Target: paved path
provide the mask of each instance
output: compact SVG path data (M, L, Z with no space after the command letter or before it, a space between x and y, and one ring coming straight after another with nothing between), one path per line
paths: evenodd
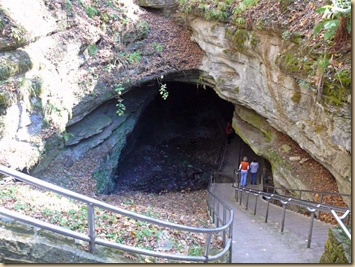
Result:
M268 222L265 224L265 214L267 202L260 197L250 193L248 204L248 209L246 209L246 203L247 193L242 193L242 205L239 198L238 202L235 197L235 190L231 183L214 183L212 189L212 191L225 201L229 206L233 208L235 213L233 230L232 257L232 263L319 263L319 260L324 251L324 246L328 236L329 225L316 220L314 221L311 247L307 248L308 233L310 226L310 218L306 216L287 210L285 220L284 230L281 234L281 224L283 213L283 208L273 205L269 205L269 211ZM229 176L232 178L234 170L238 161L238 143L234 142L228 146L221 172L223 176ZM257 199L257 204L256 215L254 215L255 200ZM252 188L261 188L261 185L257 185Z

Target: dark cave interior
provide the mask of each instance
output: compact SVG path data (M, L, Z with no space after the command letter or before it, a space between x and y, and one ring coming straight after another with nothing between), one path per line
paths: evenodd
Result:
M158 193L185 190L197 190L207 188L210 173L216 169L218 158L226 141L224 130L226 123L231 121L234 109L233 104L221 99L212 88L204 88L191 84L173 82L167 83L168 97L165 101L158 93L144 111L136 124L134 130L127 139L127 143L122 152L115 175L116 187L116 192L142 191L152 193ZM236 134L235 137L245 144L246 149L251 150Z

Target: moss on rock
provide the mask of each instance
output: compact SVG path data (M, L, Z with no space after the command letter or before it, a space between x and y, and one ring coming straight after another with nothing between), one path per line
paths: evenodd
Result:
M22 51L10 53L5 57L1 57L0 60L0 81L6 80L7 79L18 74L24 73L31 69L33 66L28 54Z
M351 240L348 238L340 227L329 228L328 235L328 239L325 245L325 251L321 257L320 263L351 263ZM352 230L349 228L350 232Z
M266 142L271 142L273 139L273 130L269 124L264 117L261 116L257 113L255 111L244 108L243 108L239 106L235 108L237 113L244 121L246 121L253 126L259 130L263 135Z

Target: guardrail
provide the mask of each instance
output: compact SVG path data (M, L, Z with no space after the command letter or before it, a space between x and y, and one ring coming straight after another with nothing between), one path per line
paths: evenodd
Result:
M330 192L324 192L312 190L295 189L280 187L276 187L269 185L263 185L263 192L281 195L294 198L295 199L303 200L316 203L325 204L327 203L323 203L323 199L324 200L326 195L327 196L338 197L351 199L351 195L349 194L338 193ZM237 171L237 169L234 169L233 177L234 185L235 187L239 187L240 183L240 172ZM319 201L309 201L309 199L304 198L302 198L308 194L309 197L317 195L319 196ZM320 218L321 212L321 210L318 210L317 215L318 218ZM301 206L298 206L298 212L300 212L300 210ZM349 224L350 217L349 215L348 220L347 224ZM349 208L351 211L351 205L350 208ZM297 197L293 196L297 195ZM351 204L351 200L350 203Z
M248 188L244 187L235 187L235 197L237 201L241 206L243 197L243 192L247 194L245 205L246 209L248 209L249 201L249 197L251 194L255 196L254 211L254 215L256 215L257 203L258 197L261 196L267 200L267 206L265 212L265 224L268 220L269 208L270 200L274 200L278 201L283 208L283 213L281 223L281 232L283 232L285 223L286 211L286 205L294 205L305 208L311 213L310 218L310 224L308 232L308 237L307 248L310 248L311 244L313 227L315 216L315 211L320 211L332 214L349 239L351 240L351 234L345 225L342 220L348 217L349 220L351 214L351 210L347 208L314 202L299 199L277 194L265 192L258 190ZM340 216L337 214L339 213L343 214Z
M208 189L208 209L217 225L217 228L208 228L192 227L160 220L128 211L95 199L76 193L33 177L15 170L10 169L4 166L0 165L0 173L9 176L26 183L46 190L51 191L66 197L82 202L87 205L87 209L88 227L89 231L88 235L67 229L63 227L41 221L37 219L0 207L0 214L35 226L44 229L67 236L88 242L90 246L90 252L95 253L95 245L101 245L134 253L162 258L186 261L199 262L205 262L214 261L220 258L230 251L230 261L231 259L232 227L234 218L233 211L227 206L216 196L210 190L210 186ZM193 256L167 253L158 251L154 251L136 247L129 246L113 242L96 237L95 230L95 208L99 208L123 215L134 219L169 228L184 231L206 234L204 256ZM212 236L214 234L219 234L223 235L223 250L214 255L209 255ZM222 205L223 209L223 216L221 219L219 210Z

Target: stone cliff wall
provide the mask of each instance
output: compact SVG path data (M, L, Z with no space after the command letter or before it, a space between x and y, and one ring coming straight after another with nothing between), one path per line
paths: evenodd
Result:
M351 123L350 104L348 103L342 108L335 110L318 103L313 92L299 85L296 81L296 77L286 74L277 63L279 58L287 52L298 49L295 44L284 40L276 33L255 30L251 31L241 30L239 34L235 33L233 41L231 30L224 24L213 22L190 16L188 23L193 32L192 37L206 53L201 69L205 71L205 79L214 84L219 96L241 107L253 110L262 117L276 130L286 134L294 140L316 160L328 169L335 176L340 192L351 193ZM253 136L246 132L244 127L240 127L235 121L234 126L236 130L250 146L255 147ZM254 148L262 154L261 149Z
M131 263L128 259L123 256L123 252L100 246L97 246L95 254L86 251L87 243L82 241L67 237L44 230L13 220L8 219L4 217L0 217L0 262L12 264L17 263L65 263Z

